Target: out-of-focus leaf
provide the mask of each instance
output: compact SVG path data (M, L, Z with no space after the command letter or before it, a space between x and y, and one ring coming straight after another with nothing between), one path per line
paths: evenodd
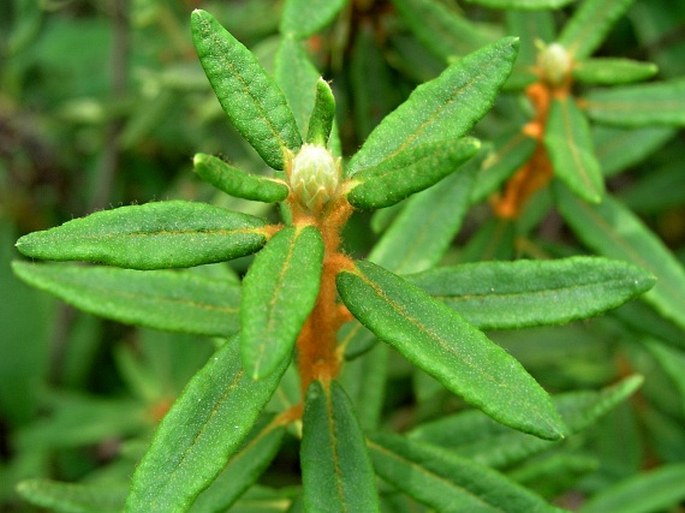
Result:
M565 429L547 394L516 360L446 306L433 300L425 292L371 262L358 262L355 269L341 272L337 279L338 290L344 303L353 314L382 340L386 341L416 365L437 379L449 390L461 396L502 423L546 439L561 439Z
M685 312L682 307L685 303L685 270L659 238L647 228L640 219L614 199L607 196L600 205L590 205L577 199L562 187L556 188L559 209L566 221L581 240L600 254L630 262L652 273L657 279L657 284L642 297L649 302L665 316L685 328Z
M652 471L634 476L604 490L593 497L580 509L580 513L648 513L675 506L685 498L685 463L664 466Z
M167 270L145 271L98 266L86 266L58 263L34 264L16 261L12 266L17 276L33 286L51 293L84 311L120 322L158 329L214 336L228 336L239 330L238 311L240 300L240 286L235 284L202 277L192 272Z
M645 80L652 77L658 72L658 68L655 64L637 61L621 58L596 58L579 61L573 68L572 73L574 78L580 82L591 84L609 85L616 84L621 84Z
M599 164L594 154L593 143L589 125L583 114L578 108L573 98L569 96L553 100L544 136L544 143L553 166L555 175L565 182L571 190L583 199L592 203L600 202L604 193L604 185L603 178Z
M460 165L470 158L478 151L480 144L478 140L468 137L458 140L447 140L427 143L399 150L396 154L374 166L365 168L356 174L348 184L349 190L346 196L352 205L359 208L381 208L390 206L404 199L408 196L432 186L446 176L456 171Z
M280 30L283 34L290 35L300 39L310 36L319 31L329 24L338 13L346 4L348 0L286 0L281 17Z
M668 346L656 340L652 339L646 342L647 347L657 360L659 364L675 385L679 396L681 407L681 413L685 414L685 376L682 371L685 367L685 352Z
M134 473L125 511L129 513L169 513L186 511L197 495L215 479L230 457L240 446L278 385L286 366L259 381L252 380L241 367L237 336L225 344L193 378L162 421L152 441L151 446Z
M491 513L506 511L512 513L528 513L559 512L560 510L546 503L543 499L491 469L438 448L393 434L385 433L372 436L368 443L373 463L377 473L385 480L411 496L443 513L459 513L467 511L474 513Z
M379 503L375 483L375 478L361 429L355 416L349 399L338 383L333 381L328 384L315 381L310 384L307 394L303 419L303 432L300 458L302 469L304 492L304 500L306 511L321 513L348 512L356 511L373 513L379 511Z
M236 197L265 202L275 202L282 201L288 196L289 190L285 183L257 175L246 173L230 165L219 158L214 156L200 153L195 155L193 160L194 170L203 180L211 184L220 190Z
M491 42L493 38L491 34L473 21L467 19L454 10L447 7L444 3L434 0L392 0L403 20L421 42L434 53L445 60L458 56L463 56L486 45Z
M461 225L468 208L468 197L478 168L470 162L463 169L444 179L433 187L417 194L406 202L406 206L375 245L367 259L400 274L422 271L437 264L444 255Z
M224 110L235 127L255 149L269 166L275 169L284 169L286 151L300 148L302 141L295 120L283 94L250 51L238 41L211 15L205 11L197 9L191 14L191 24L193 40L198 56L213 89Z
M285 431L285 427L270 423L255 429L253 435L237 453L233 455L224 469L208 488L201 492L189 510L190 513L211 513L228 510L234 503L260 476L271 462L279 448Z
M369 136L363 146L350 160L347 171L350 176L377 165L408 148L433 141L460 138L489 110L497 92L509 74L516 56L518 43L516 38L505 38L461 59L446 69L439 77L416 88L407 100L384 119Z
M591 91L581 101L583 107L592 119L599 122L624 126L640 126L652 124L685 126L685 80L681 79L664 82L659 82Z
M596 470L598 466L597 458L589 455L560 452L540 459L536 459L508 473L510 478L545 497L551 499L558 497L569 490L578 480Z
M593 137L596 157L605 176L611 176L643 160L663 145L677 133L675 128L660 126L650 126L632 129L628 129L609 126L598 125L593 127Z
M644 271L625 262L593 257L573 257L568 259L545 261L485 262L435 268L406 278L457 311L473 324L483 329L504 329L538 325L562 323L591 316L617 306L651 288L654 284L654 278Z
M497 468L504 468L522 461L528 457L555 446L556 442L547 441L522 433L514 431L494 422L481 412L474 410L445 417L419 426L408 435L412 438L449 449L462 456L481 464ZM644 380L641 376L631 376L616 384L597 391L580 391L561 394L554 397L554 402L569 430L569 434L576 434L592 425L623 401L638 389Z
M683 173L683 163L679 160L674 160L663 166L652 169L643 177L620 191L619 199L634 212L640 214L656 214L661 213L668 209L676 209L685 203L685 173Z
M241 327L241 355L247 372L255 379L263 378L282 366L282 361L289 361L297 337L316 301L322 269L324 247L320 232L313 225L302 228L294 227L285 228L273 237L262 251L258 254L243 281L243 293L240 311Z
M54 481L46 479L32 479L18 483L17 492L26 500L36 506L47 508L51 511L59 513L92 513L96 511L100 513L117 513L121 511L126 498L127 484L118 485L90 484L79 484Z
M20 238L16 245L19 251L28 257L55 260L79 260L138 269L154 269L192 266L223 261L251 254L260 249L266 241L265 221L260 218L227 210L207 204L177 200L122 207L111 210L97 212L85 217L69 221L58 227L31 233Z
M570 20L566 24L558 37L557 41L571 53L575 61L581 61L593 53L603 41L617 19L623 15L633 2L633 0L585 0L577 9Z
M539 10L561 8L575 0L467 0L468 2L492 8L502 9Z
M515 79L514 75L526 79L526 83L536 80L536 76L532 73L531 68L536 62L539 49L535 45L536 40L550 42L554 40L556 33L553 13L546 10L506 10L505 15L507 33L521 38L519 54L512 75L507 86Z

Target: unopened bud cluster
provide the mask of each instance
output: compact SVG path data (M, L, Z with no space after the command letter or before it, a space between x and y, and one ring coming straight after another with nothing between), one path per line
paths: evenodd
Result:
M571 72L573 63L571 56L567 50L561 45L557 43L553 43L542 47L538 55L537 64L540 72L545 81L554 86L562 85L567 79Z
M307 211L311 213L319 213L337 196L341 173L340 168L340 159L335 159L325 147L312 144L304 144L292 160L289 179L291 189L299 204Z

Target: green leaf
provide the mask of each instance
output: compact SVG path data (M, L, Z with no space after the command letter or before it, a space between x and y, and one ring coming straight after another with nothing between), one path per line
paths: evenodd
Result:
M594 154L593 143L589 125L583 114L578 108L573 97L564 97L553 100L544 136L544 143L553 166L555 175L565 182L571 190L584 199L592 203L600 202L604 194L604 185L603 178L599 164Z
M310 143L326 146L333 125L335 114L335 99L328 83L321 77L320 77L316 84L316 93L314 107L310 118L306 141Z
M233 334L239 330L238 311L240 299L240 287L232 283L208 278L189 271L143 271L97 266L86 266L59 263L37 264L16 261L12 265L14 272L26 283L55 295L70 304L87 312L124 323L158 329L214 336L227 336Z
M380 512L374 476L361 429L355 416L349 399L340 385L334 381L329 384L314 381L310 384L307 394L303 419L303 431L300 457L304 490L305 511L318 513L339 512Z
M201 63L212 87L222 107L235 127L255 149L268 165L275 169L284 169L287 150L294 151L301 146L302 142L295 120L283 94L250 51L238 41L211 15L205 11L196 8L191 15L192 38Z
M553 9L557 9L569 4L575 0L467 0L468 2L491 8L504 9L536 10Z
M324 247L320 232L313 226L300 227L288 227L276 234L256 257L243 282L243 294L240 312L242 329L241 338L242 358L248 373L256 379L266 376L281 366L282 362L290 358L297 337L316 301L322 269Z
M126 497L127 485L106 484L78 484L61 482L45 479L29 479L18 483L16 490L21 497L33 505L49 509L54 512L62 513L92 513L96 511L100 513L117 513L121 511Z
M471 161L460 172L452 174L434 186L417 194L408 200L405 207L374 247L367 259L399 274L422 271L437 264L445 254L462 224L469 205L468 199L478 167Z
M641 220L617 201L607 196L601 205L590 205L576 199L561 187L556 187L557 204L562 215L578 237L588 246L604 256L624 260L645 269L657 278L657 284L642 297L665 316L685 328L685 312L682 307L685 303L685 270L659 238L647 228Z
M94 213L86 217L72 220L52 229L30 233L20 238L16 244L19 251L25 255L34 258L57 260L79 260L138 269L154 269L192 266L223 261L251 254L260 249L266 241L265 220L245 214L233 212L207 204L183 201L166 201L123 207Z
M465 57L447 68L439 77L417 87L405 102L383 120L370 135L362 147L351 159L348 166L348 175L352 176L365 169L374 167L409 148L435 141L460 138L489 110L499 89L510 73L516 56L518 43L516 38L505 38Z
M643 62L622 58L595 58L581 61L574 66L572 72L574 78L579 81L590 84L601 84L606 85L617 84L621 84L645 80L652 77L658 72L658 68L655 64Z
M652 126L630 129L608 126L598 125L593 127L593 137L596 155L604 176L612 176L642 161L665 144L668 140L672 139L677 130L667 126Z
M456 11L447 7L444 3L434 0L392 0L394 5L405 23L421 42L436 55L447 61L455 56L463 56L486 45L492 41L491 35L482 27L462 16Z
M354 270L343 271L337 276L338 292L351 313L380 338L390 344L408 359L442 383L447 389L459 395L500 422L515 428L546 439L557 439L563 437L564 427L548 395L514 358L465 321L447 306L435 301L420 289L370 262L359 262Z
M543 440L530 435L514 431L496 423L480 411L472 410L444 417L435 421L420 425L409 433L410 438L448 449L461 456L490 467L501 468L511 467L527 458L557 445L558 442ZM572 435L587 429L637 390L645 380L636 374L599 391L577 391L554 396L554 403L568 428L568 434Z
M346 4L347 0L286 0L281 17L280 28L281 33L302 39L310 36L327 26Z
M546 498L554 499L561 496L566 492L573 490L573 486L582 478L598 470L600 464L597 457L581 453L556 452L530 461L507 473L511 479Z
M391 157L374 166L366 168L356 174L347 186L352 189L346 194L349 201L355 207L373 209L387 207L399 202L414 193L425 189L433 185L449 174L455 172L460 165L474 155L480 147L479 141L470 137L458 140L435 141L402 149Z
M574 61L581 61L593 53L601 44L613 25L627 10L634 0L585 0L574 13L571 19L567 22L557 40L564 47L572 54Z
M536 140L526 135L517 127L514 131L506 133L494 140L494 149L484 158L470 197L470 203L476 203L482 201L495 191L511 176L530 159L537 145Z
M437 268L407 277L407 279L461 314L468 321L482 329L505 329L562 323L591 316L615 307L644 292L654 285L655 279L643 270L626 263L597 257L573 257L561 260L540 261L522 260L511 262L484 262Z
M250 486L254 484L271 462L279 449L285 432L285 427L270 423L255 430L254 435L245 444L229 461L224 469L208 488L201 492L189 510L190 513L213 513L219 511L227 511L233 504Z
M386 481L423 503L442 513L500 513L504 511L508 513L531 513L556 512L560 510L548 504L541 498L498 473L486 467L462 458L438 448L389 433L374 435L368 443L375 470Z
M160 424L149 449L134 473L131 488L125 509L126 513L170 513L187 511L194 498L214 480L231 456L240 446L278 385L286 364L266 378L258 381L252 380L241 367L238 340L235 336L225 344L193 378Z
M676 125L681 126L685 125L685 79L667 81L591 91L582 101L582 105L592 119L600 122L625 126L639 126L651 124Z
M685 497L685 464L679 463L664 466L646 473L640 474L622 481L611 487L604 490L593 497L580 509L580 513L648 513L676 507Z
M206 154L198 153L193 158L194 171L205 181L222 191L230 195L241 198L269 203L283 201L289 194L288 186L283 182L260 176L246 173L230 165L219 158Z
M680 404L680 410L681 414L685 413L685 377L682 371L685 367L685 352L671 347L660 341L654 339L650 339L644 342L646 346L675 386Z

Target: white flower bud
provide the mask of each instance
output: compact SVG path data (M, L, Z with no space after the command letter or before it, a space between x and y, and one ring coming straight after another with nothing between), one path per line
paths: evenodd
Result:
M310 212L314 213L318 212L330 202L336 196L340 179L340 159L335 159L325 147L312 144L304 144L292 160L289 180L291 189L301 205Z
M572 59L569 53L563 46L558 43L553 43L543 47L538 55L538 66L545 80L552 85L561 85L570 73L573 65Z

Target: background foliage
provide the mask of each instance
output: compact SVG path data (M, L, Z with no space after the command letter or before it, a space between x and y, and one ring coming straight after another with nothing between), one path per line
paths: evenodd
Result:
M200 200L248 213L274 217L268 206L219 194L191 173L193 153L224 155L241 168L261 173L265 164L228 123L202 71L190 39L188 15L195 6L209 10L271 70L282 31L305 39L308 53L335 90L342 155L352 155L376 125L419 84L438 75L448 62L504 34L521 35L520 64L494 108L473 132L486 143L478 166L453 180L471 180L471 197L453 198L451 185L442 204L416 198L373 215L356 213L343 236L348 253L362 258L372 250L373 259L400 273L422 272L439 262L393 248L407 238L446 231L442 264L600 253L640 264L661 279L646 301L633 302L598 317L554 327L492 330L487 334L511 352L563 404L565 392L605 387L637 372L646 377L643 387L627 400L597 409L598 423L590 427L559 406L573 432L589 427L553 450L529 449L522 440L520 456L491 453L470 435L498 429L475 417L473 430L441 440L444 431L427 423L464 406L432 379L391 352L386 380L375 384L360 359L349 363L343 382L356 405L382 400L381 425L438 446L446 445L504 473L564 507L590 512L675 511L685 495L685 383L682 370L685 359L685 291L681 280L685 249L685 185L682 105L654 110L670 113L671 119L629 117L613 122L587 108L587 131L576 138L591 146L611 197L597 207L561 190L553 197L548 186L534 195L514 221L494 215L489 198L532 155L533 146L515 137L536 114L520 88L531 80L525 65L535 62L534 38L574 40L574 31L563 27L584 2L544 2L555 10L507 12L496 8L505 1L458 2L423 0L325 2L304 21L296 1L255 0L216 2L14 0L0 4L0 278L4 299L0 304L0 500L7 511L40 510L20 500L15 485L28 477L110 485L111 495L99 494L100 511L114 510L127 491L122 486L143 452L155 426L192 375L203 366L216 347L210 338L134 328L81 313L19 282L10 271L16 237L99 209L160 199ZM685 74L685 6L665 0L636 0L607 25L607 36L593 43L583 39L589 57L622 57L658 64L653 82L678 83ZM231 511L287 511L300 478L294 438L278 430L263 439L266 454L284 438L281 452L260 481ZM372 460L385 481L393 483L393 465L382 448L398 448L403 440L380 436L371 441ZM237 280L251 260L245 257L226 266L206 266L204 277ZM26 480L20 492L39 505L51 506L50 484ZM574 86L574 98L598 101L616 85L593 84L587 80ZM390 488L382 490L389 511L421 511L421 506ZM361 409L361 425L375 425L374 408ZM417 221L441 206L435 224ZM554 136L544 143L555 148Z

